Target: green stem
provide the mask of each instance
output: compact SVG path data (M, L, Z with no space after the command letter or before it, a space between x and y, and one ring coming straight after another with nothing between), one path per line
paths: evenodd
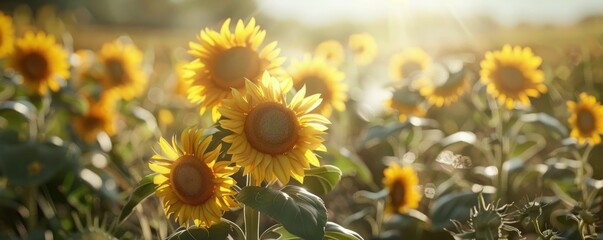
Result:
M259 238L259 220L260 216L258 211L246 205L244 207L245 236L245 240L258 240ZM247 186L255 186L255 183L253 179L251 174L248 174L247 179Z
M382 227L384 218L384 209L385 201L381 200L378 200L377 203L376 221L377 229L377 233L379 233L382 231ZM379 234L375 234L376 237Z
M580 160L580 166L577 173L576 177L577 177L576 181L579 188L581 192L582 196L583 203L585 204L584 208L588 208L588 192L586 188L585 176L585 172L586 166L588 163L588 158L593 148L592 144L588 146L584 152L580 157L579 162Z
M27 228L28 226L29 231L33 231L37 224L37 199L38 191L37 186L27 186L26 189L27 193L26 198L26 203L29 214L27 221Z

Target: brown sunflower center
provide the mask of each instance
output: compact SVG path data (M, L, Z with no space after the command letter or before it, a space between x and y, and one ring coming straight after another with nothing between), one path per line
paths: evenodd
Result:
M408 77L415 72L421 70L422 68L422 66L418 63L415 61L408 61L406 62L400 66L400 72L402 77L406 78Z
M526 80L523 74L520 70L515 67L511 66L503 66L495 72L494 77L497 85L504 91L516 92L523 89Z
M356 54L363 54L366 50L366 46L362 44L360 45L359 45L352 49L352 51Z
M298 89L300 89L305 83L306 89L306 95L321 94L321 96L326 102L330 98L330 94L329 87L325 80L321 77L317 76L308 76L299 81L296 87Z
M40 80L46 77L48 73L49 67L47 60L45 57L38 53L30 53L23 58L22 67L23 71L22 73L26 78L36 80Z
M95 130L99 129L102 129L103 126L105 121L103 120L105 119L100 116L91 115L87 116L86 116L83 121L86 128Z
M405 196L405 187L399 180L394 182L392 187L391 187L389 195L390 197L392 206L396 207L396 208L402 205L403 205Z
M245 78L252 80L258 76L261 70L261 60L257 52L247 47L234 47L227 50L218 57L213 68L213 72L215 73L214 82L221 87L228 90L233 87L236 88L243 88Z
M214 193L213 181L214 177L212 170L201 160L194 156L187 155L179 157L173 164L170 173L170 180L171 188L180 200L185 203L191 205L199 205L206 202Z
M109 77L113 84L119 85L124 84L126 83L125 72L122 61L121 61L117 59L110 59L105 62L105 64L106 70Z
M298 137L297 131L298 123L295 113L293 111L278 103L266 102L259 105L250 111L245 121L244 130L245 128L245 134L250 145L259 151L268 154L282 154L292 149L296 144Z
M595 127L596 120L594 116L591 111L584 109L582 109L578 112L577 117L577 126L580 131L581 132L585 133L589 133L595 130L596 125Z

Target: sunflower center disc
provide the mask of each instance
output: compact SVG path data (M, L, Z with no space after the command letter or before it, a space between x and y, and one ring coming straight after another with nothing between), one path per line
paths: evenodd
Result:
M217 59L213 68L215 75L214 82L221 87L228 90L233 87L236 88L243 88L245 79L254 79L260 74L261 61L257 52L247 47L234 47L227 50L221 55Z
M402 77L405 78L409 77L412 74L417 71L421 70L422 68L420 64L414 61L406 61L400 68L400 72Z
M110 79L113 83L117 85L122 84L124 79L125 71L121 62L121 61L114 59L110 59L112 60L109 60L105 63L107 72Z
M35 53L31 53L24 58L23 63L24 74L26 78L38 80L43 79L48 71L48 63L46 59L42 55Z
M198 205L207 201L213 194L213 174L210 168L199 159L193 156L182 156L174 162L170 174L170 179L172 188L181 201L191 205Z
M501 67L501 69L497 71L497 75L499 75L494 77L499 81L497 83L505 90L515 92L524 88L525 78L520 70L514 67Z
M330 95L329 96L328 86L325 82L325 80L319 77L315 76L309 76L300 81L296 87L298 89L305 84L306 88L306 94L307 96L315 94L321 94L321 96L325 101L329 101L326 99L329 99Z
M593 115L590 111L586 110L581 110L577 115L577 121L578 127L582 133L583 132L588 133L593 131L595 128L595 119Z
M246 136L251 146L263 153L270 154L282 154L292 149L297 141L297 120L293 111L277 103L262 103L250 111L246 119L244 128Z
M390 195L389 193L392 203L392 205L397 208L398 207L403 204L405 195L405 189L402 183L398 181L395 181L390 191Z

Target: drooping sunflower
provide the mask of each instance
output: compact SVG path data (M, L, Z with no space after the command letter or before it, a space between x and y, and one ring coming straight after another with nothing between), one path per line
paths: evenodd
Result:
M301 61L293 60L291 69L288 71L293 81L294 89L301 89L304 85L308 95L321 94L323 101L315 110L325 116L330 116L334 107L338 111L345 111L345 105L347 86L343 81L344 77L344 73L340 71L334 66L326 63L324 58L317 57L313 58L307 55Z
M362 65L366 65L374 61L376 57L377 53L377 45L375 40L371 34L365 33L361 33L359 34L354 34L350 36L348 44L351 50L354 55L354 60L357 64Z
M98 54L100 62L104 71L101 73L99 78L104 88L108 90L114 91L125 100L129 100L142 94L146 88L147 80L142 68L142 64L143 54L135 45L117 40L116 41L105 43Z
M324 58L330 63L336 66L340 66L344 59L344 51L343 47L339 41L335 40L327 40L318 44L315 50L315 56Z
M231 87L244 92L245 78L257 84L263 71L268 71L271 75L281 78L287 73L280 67L286 59L278 57L280 51L275 41L260 49L266 35L266 31L260 29L253 17L246 26L241 19L237 22L234 32L230 32L230 18L225 21L219 32L207 28L201 32L197 38L199 43L191 42L189 53L196 58L185 67L195 73L188 80L190 87L188 91L188 99L193 103L201 105L200 114L204 113L207 109L211 110L212 119L215 121L220 117L217 108L222 99L232 98ZM283 82L279 85L286 91L292 87Z
M260 81L256 84L250 81L245 81L246 95L242 95L238 89L232 89L233 99L223 100L219 110L225 119L220 121L221 126L226 129L232 131L232 134L224 138L224 142L232 144L228 151L232 156L232 161L244 168L244 175L251 173L256 185L264 180L271 182L277 179L284 184L288 183L291 177L302 183L304 175L304 168L308 168L312 165L318 166L319 162L313 151L326 151L322 136L327 128L324 124L330 124L329 120L322 115L309 113L320 104L320 96L316 94L305 98L306 89L302 88L295 95L289 103L285 102L284 95L279 86L279 81L265 72Z
M417 191L417 187L419 180L415 171L409 166L402 167L394 163L384 170L384 175L383 184L389 190L385 211L389 213L398 213L402 214L407 212L411 209L416 209L422 197L420 193Z
M568 109L571 114L568 120L568 122L572 128L570 135L573 138L577 139L580 144L587 142L591 145L599 144L601 140L600 134L603 134L603 107L596 99L596 98L585 93L580 93L580 102L567 101L567 105Z
M238 167L232 166L230 161L217 161L220 152L221 146L211 150L207 149L213 136L203 137L203 129L188 129L183 131L181 135L180 144L176 144L176 138L172 137L172 146L162 137L159 142L163 153L154 155L149 165L150 169L157 173L153 180L157 186L156 193L162 200L165 212L168 217L173 214L180 225L190 226L191 219L195 226L206 227L219 222L223 213L238 205L234 200L235 192L232 188L237 182L230 176L238 171Z
M438 107L446 106L451 104L458 100L458 99L470 86L470 76L468 72L464 71L459 71L459 72L448 74L444 78L440 79L439 75L434 73L427 73L420 77L419 82L420 87L419 94L426 98L428 102Z
M485 59L480 62L481 69L480 74L482 83L487 85L487 92L498 99L499 103L504 105L511 110L518 102L525 106L531 106L529 97L538 97L547 91L547 87L543 84L544 76L544 72L538 69L543 59L535 55L529 47L523 48L519 46L512 47L509 45L505 45L502 50L485 53Z
M390 60L390 76L395 80L402 80L407 78L416 72L423 71L429 67L431 63L431 58L423 49L419 48L410 48L403 51L392 56Z
M12 23L12 18L0 12L0 58L2 58L6 57L13 52L14 47L13 43L14 39L14 29Z
M91 96L86 96L88 103L88 112L81 116L74 117L72 120L75 132L87 143L93 143L97 138L98 132L104 131L107 135L112 136L116 134L115 119L117 115L115 107L115 103L118 97L113 92L105 92L97 99Z
M385 105L389 108L386 110L391 111L396 110L399 117L399 120L403 122L407 120L408 116L415 116L420 117L425 115L427 110L422 106L423 98L418 92L409 90L408 88L398 88L394 90L391 99L386 100Z
M48 91L48 88L54 92L58 91L60 87L56 77L68 78L70 74L67 54L60 45L56 44L54 36L39 32L35 34L32 32L27 32L24 37L16 40L14 52L9 62L9 66L17 71L23 78L24 84L32 91L34 91L41 95L45 95Z

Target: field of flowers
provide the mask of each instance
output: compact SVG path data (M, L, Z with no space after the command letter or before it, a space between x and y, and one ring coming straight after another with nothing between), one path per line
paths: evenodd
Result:
M601 136L603 132L603 19L593 17L560 31L526 26L472 34L466 45L452 39L435 50L433 39L413 44L394 44L398 35L394 28L380 29L357 26L315 30L283 21L278 23L256 12L240 10L251 3L203 3L217 12L191 32L186 28L154 30L137 22L122 26L99 13L32 3L0 6L0 239L222 239L249 240L272 239L388 240L475 239L603 239L603 177ZM285 29L288 24L301 30Z

